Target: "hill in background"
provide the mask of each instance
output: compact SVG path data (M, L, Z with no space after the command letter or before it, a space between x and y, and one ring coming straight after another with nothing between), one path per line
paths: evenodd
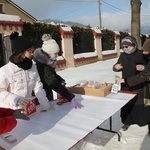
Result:
M41 22L52 24L62 24L71 26L86 27L91 25L86 25L76 22L67 21L55 20L50 19L47 19L43 20L38 20ZM150 27L148 26L144 26L142 27L141 28L141 33L144 34L150 34ZM131 30L129 29L125 29L121 32L131 32Z
M51 24L56 23L57 25L57 23L61 24L65 24L71 26L77 26L82 27L86 27L86 25L80 24L82 23L68 21L59 21L50 19L46 19L44 20L39 20L42 22L49 23L53 23Z

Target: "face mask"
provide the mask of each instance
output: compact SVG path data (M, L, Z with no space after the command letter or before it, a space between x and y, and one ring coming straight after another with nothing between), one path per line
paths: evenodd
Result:
M57 59L57 57L56 56L49 58L53 61L56 61Z
M131 53L133 49L134 48L129 48L131 49L125 50L123 51L127 54L131 54Z

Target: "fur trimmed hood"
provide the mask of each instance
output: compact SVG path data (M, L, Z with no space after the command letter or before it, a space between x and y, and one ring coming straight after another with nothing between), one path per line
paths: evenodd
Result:
M57 62L58 61L53 61L49 58L48 54L44 52L41 48L37 48L34 52L34 61L36 62L37 61L43 64L45 64L51 66L53 68L56 66Z

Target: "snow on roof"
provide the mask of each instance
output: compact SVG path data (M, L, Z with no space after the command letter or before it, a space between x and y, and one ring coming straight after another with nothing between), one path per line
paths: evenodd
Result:
M114 31L115 34L120 35L120 32L116 31Z
M100 29L97 27L91 29L93 30L97 33L102 33Z
M4 14L0 14L0 21L11 21L16 22L20 21L21 18L19 16L11 15Z
M72 31L72 28L69 26L64 26L66 27L61 26L61 28L65 31Z
M146 37L150 37L148 36L150 35L146 34L145 33Z

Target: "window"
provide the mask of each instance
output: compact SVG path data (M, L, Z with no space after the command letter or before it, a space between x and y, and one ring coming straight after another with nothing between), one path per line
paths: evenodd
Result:
M3 4L0 4L0 13L3 13Z

